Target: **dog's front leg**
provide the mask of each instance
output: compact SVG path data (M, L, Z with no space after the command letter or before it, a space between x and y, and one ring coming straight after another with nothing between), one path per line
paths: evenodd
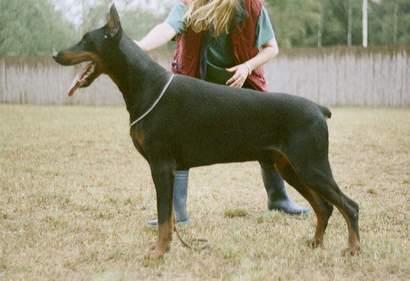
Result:
M152 247L146 257L154 259L161 258L165 252L169 250L172 238L173 224L173 187L175 167L175 161L155 161L150 164L152 176L155 185L157 200L158 228L158 238L154 246Z

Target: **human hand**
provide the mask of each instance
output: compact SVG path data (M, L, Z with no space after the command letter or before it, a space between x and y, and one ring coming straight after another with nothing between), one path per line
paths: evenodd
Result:
M245 82L247 78L252 71L250 66L245 62L245 63L226 69L226 70L230 72L234 72L234 75L225 83L231 87L240 88L241 88Z

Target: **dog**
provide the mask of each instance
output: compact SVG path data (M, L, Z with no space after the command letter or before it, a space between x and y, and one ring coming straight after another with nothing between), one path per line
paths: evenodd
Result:
M255 161L270 165L310 203L317 217L316 231L313 238L307 242L313 249L322 245L326 228L334 206L341 212L347 224L348 230L348 248L341 253L354 256L360 252L360 244L358 218L359 209L358 204L344 194L334 180L328 158L328 131L326 119L331 117L331 112L326 108L304 98L280 93L262 93L247 89L236 89L181 75L172 74L155 62L134 43L123 31L116 7L113 3L109 11L106 24L100 28L86 33L78 44L52 55L56 62L62 65L74 65L83 62L89 62L84 71L75 78L68 92L71 96L79 88L87 87L101 74L107 74L117 86L123 95L130 118L130 135L136 148L149 164L156 191L159 228L157 241L147 254L148 258L161 258L170 248L174 226L173 209L172 208L174 170L221 163Z

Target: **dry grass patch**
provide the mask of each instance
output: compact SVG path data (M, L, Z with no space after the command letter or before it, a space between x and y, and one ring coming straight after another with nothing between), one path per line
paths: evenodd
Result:
M410 126L410 111L406 109L333 109L333 118L329 121L330 135L330 157L335 177L342 189L360 204L360 225L363 251L360 257L342 258L340 252L346 245L347 229L341 215L336 211L330 220L324 249L310 250L305 243L314 233L315 218L312 214L306 217L293 217L266 210L266 197L260 176L259 166L255 163L231 164L199 168L191 170L189 193L189 208L192 224L180 230L186 239L207 238L211 248L201 252L187 250L174 238L171 250L161 262L146 262L143 257L149 244L155 239L156 233L145 227L146 221L155 215L155 193L147 164L132 146L127 127L128 117L124 108L60 107L40 107L0 105L0 280L303 280L410 280L410 274ZM302 205L307 204L293 189L289 188L291 196Z
M248 213L246 210L242 209L235 208L237 209L231 209L225 210L224 215L225 218L245 217L249 214Z

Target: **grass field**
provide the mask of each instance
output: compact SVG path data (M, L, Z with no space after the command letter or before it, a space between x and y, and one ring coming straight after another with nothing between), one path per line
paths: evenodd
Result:
M266 210L266 197L256 163L229 164L192 169L191 173L188 202L192 223L181 230L182 236L188 240L195 238L207 238L211 248L200 252L188 250L174 237L171 250L161 262L144 261L147 246L156 238L156 232L145 227L145 222L155 214L155 193L147 164L133 147L128 132L128 116L124 108L62 107L43 107L0 105L0 280L252 280L410 280L410 109L380 109L334 108L330 124L330 159L335 177L343 191L359 203L362 253L359 257L341 257L341 251L347 244L347 228L340 214L336 210L329 223L324 249L311 250L304 244L314 233L315 217L312 213L306 217L293 217ZM291 196L303 206L308 204L290 187ZM231 217L226 214L243 214Z

